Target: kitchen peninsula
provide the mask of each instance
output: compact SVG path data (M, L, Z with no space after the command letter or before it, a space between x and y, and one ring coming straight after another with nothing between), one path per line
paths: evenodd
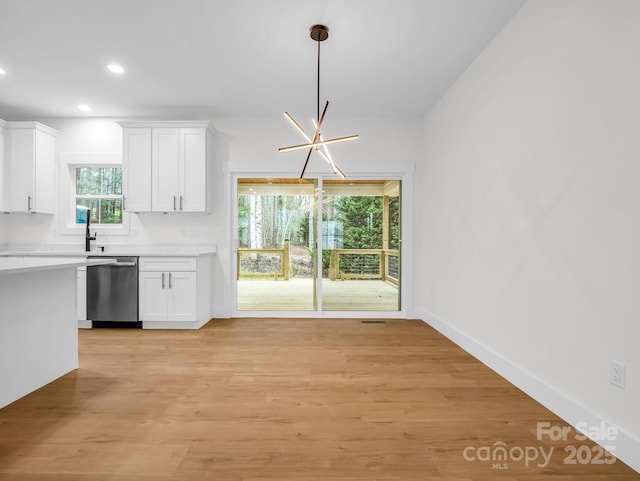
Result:
M76 315L77 281L76 269L80 266L107 264L114 263L113 259L56 258L42 257L35 258L15 257L0 257L0 408L45 385L78 367L78 340Z
M158 245L112 245L99 247L87 253L82 246L58 245L14 245L0 254L5 256L30 258L47 257L78 259L106 257L110 258L127 257L138 257L139 273L139 319L143 329L199 329L213 317L213 258L217 251L216 245ZM78 300L77 313L78 327L88 328L92 327L92 322L87 320L86 271L82 266L78 271Z

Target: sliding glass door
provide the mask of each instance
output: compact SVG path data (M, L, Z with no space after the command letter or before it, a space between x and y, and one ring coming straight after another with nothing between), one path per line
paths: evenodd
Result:
M326 311L399 311L400 305L400 181L370 180L328 180L323 183L324 200L322 230L322 252L323 264L322 287L322 308Z
M237 311L308 311L317 309L315 240L317 181L304 179L266 179L244 178L237 180Z
M237 311L400 311L400 180L348 180L239 178L237 182Z

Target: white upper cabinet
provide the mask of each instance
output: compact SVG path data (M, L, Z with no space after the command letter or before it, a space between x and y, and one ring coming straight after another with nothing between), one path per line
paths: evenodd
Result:
M207 207L210 203L206 197L210 197L210 191L207 187L206 180L211 169L207 169L207 165L199 160L206 156L206 138L205 131L201 129L186 129L180 129L180 155L179 159L181 175L179 179L179 206L180 210L194 212L209 210Z
M156 187L152 193L152 210L166 212L175 211L179 210L178 202L179 190L180 164L179 160L180 154L180 129L172 128L159 128L153 129L152 138L152 185Z
M5 161L9 167L8 201L5 209L12 212L45 213L53 214L55 207L54 181L55 177L55 139L57 131L37 122L6 122L6 138L9 146L6 150L8 157Z
M125 199L125 210L132 212L209 212L211 208L211 170L212 158L211 133L206 122L121 122L123 129L124 146L123 157L123 172Z
M6 209L7 199L5 198L7 190L6 181L6 177L5 173L6 169L5 164L5 158L4 127L6 123L4 120L0 120L0 212L8 211L7 207Z
M123 132L123 181L124 211L139 212L151 211L151 194L152 190L151 177L151 128L125 128Z

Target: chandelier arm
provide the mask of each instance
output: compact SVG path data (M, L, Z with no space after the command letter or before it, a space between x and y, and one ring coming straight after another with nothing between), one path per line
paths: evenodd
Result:
M330 166L334 174L340 174L345 178L343 173L336 165L332 158L328 148L324 143L321 148L318 152L325 160ZM315 128L317 128L317 123L315 119L312 122ZM325 141L321 133L319 139L319 141Z
M308 143L295 145L287 147L282 147L277 150L281 153L292 152L290 151L301 150L307 148L314 147L315 145L314 143L310 142Z
M333 173L336 174L338 173L337 168L332 158L327 146L323 144L318 152L327 162L331 168ZM317 123L314 119L312 122L315 128L317 128ZM320 133L319 138L320 142L325 140Z
M334 174L336 173L335 164L326 145L322 145L320 150L318 151L319 153L326 161L331 167ZM320 139L323 140L321 135Z
M294 119L292 115L285 111L284 115L305 138L308 142L312 142L311 141L306 135L301 125Z
M334 164L336 170L335 174L336 172L342 179L346 179L346 175L338 166Z
M326 113L329 103L330 102L326 101L325 104L322 114L319 118L318 122L313 139L313 144L317 144L320 139L320 130L325 117Z
M307 165L309 161L313 148L314 147L310 147L308 153L300 175L300 179L302 179L306 170Z
M327 144L339 143L358 139L360 137L356 134L357 135L353 135L324 140L319 140L315 142L295 145L287 147L283 147L278 149L281 153L289 152L306 148L311 148L321 146Z
M360 137L356 134L354 135L334 138L320 141L316 142L315 145L322 145L345 142L358 139Z
M347 177L342 170L336 165L332 158L328 148L326 144L323 144L318 152L319 152L321 156L325 159L330 166L334 174L339 174L343 179ZM323 140L322 136L320 136L320 140Z

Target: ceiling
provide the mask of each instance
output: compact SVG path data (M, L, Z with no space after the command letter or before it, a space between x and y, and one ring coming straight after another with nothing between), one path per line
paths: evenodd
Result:
M0 67L7 73L0 76L0 119L10 120L79 117L145 118L152 119L203 119L224 116L276 116L287 110L296 115L314 115L316 103L316 43L309 38L309 27L319 22L330 27L330 38L321 44L321 98L330 100L330 116L423 116L523 4L525 0L27 0L0 0ZM105 69L108 63L120 63L127 71L118 77ZM94 109L85 114L76 107L84 102Z

